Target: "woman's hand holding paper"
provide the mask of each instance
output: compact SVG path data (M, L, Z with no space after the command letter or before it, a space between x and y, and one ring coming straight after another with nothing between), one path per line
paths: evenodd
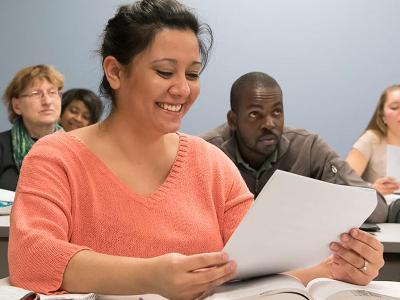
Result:
M380 270L384 264L383 253L383 246L376 237L368 233L355 228L353 228L347 233L343 233L340 237L340 243L334 242L331 243L330 248L332 250L333 254L329 263L331 276L334 279L344 281L355 284L366 285L378 275Z

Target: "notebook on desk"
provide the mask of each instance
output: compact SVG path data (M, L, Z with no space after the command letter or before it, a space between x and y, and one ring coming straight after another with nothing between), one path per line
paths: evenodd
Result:
M16 192L3 189L0 189L0 215L9 215L11 211L11 208L14 202L15 193Z
M237 263L237 279L279 273L316 264L329 256L330 252L328 247L330 242L337 240L340 234L354 227L359 227L375 209L377 202L377 196L375 190L371 189L333 184L277 170L266 184L253 205L227 243L223 250Z

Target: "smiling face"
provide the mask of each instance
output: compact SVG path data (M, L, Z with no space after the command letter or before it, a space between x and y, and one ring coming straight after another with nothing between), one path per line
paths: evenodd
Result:
M236 136L240 152L243 157L252 167L256 168L260 167L267 157L274 152L277 147L279 141L283 130L284 120L282 97L281 89L277 86L271 87L261 85L247 85L243 87L238 96L238 104L236 112L230 111L228 115L228 120L231 127L236 132Z
M389 133L390 132L396 135L396 136L400 136L400 89L394 89L389 92L388 92L385 103L383 109L383 120L387 126L388 132Z
M46 126L53 125L58 121L61 110L61 98L57 87L45 79L34 79L31 84L26 87L17 98L12 98L12 107L15 113L23 118L25 125L30 126Z
M90 125L90 116L91 118L90 112L88 108L84 102L80 100L72 100L65 109L61 116L60 121L61 126L63 127L65 131L69 131Z
M180 127L182 119L198 96L200 87L199 80L199 75L201 67L198 40L192 31L188 31L169 29L164 29L155 35L153 42L147 49L135 56L133 60L121 74L119 88L115 90L117 107L115 113L124 114L130 121L143 130L151 130L162 134L176 132Z

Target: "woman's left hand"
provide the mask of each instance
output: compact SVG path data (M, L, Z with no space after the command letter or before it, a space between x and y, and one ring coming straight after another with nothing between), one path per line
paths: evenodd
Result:
M330 243L330 248L333 253L332 259L330 263L330 272L333 279L344 281L355 284L362 285L366 285L378 275L380 270L384 264L383 253L383 245L379 242L377 238L372 235L357 228L353 228L347 233L343 233L340 237L340 243L334 242Z

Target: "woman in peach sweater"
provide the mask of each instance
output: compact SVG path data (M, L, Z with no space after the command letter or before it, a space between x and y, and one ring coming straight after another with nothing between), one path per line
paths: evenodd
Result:
M207 60L208 46L200 37L204 34L212 41L211 32L207 26L201 25L188 9L174 0L142 0L130 6L122 6L106 26L101 50L104 74L101 89L113 102L113 111L104 122L66 133L55 134L39 141L31 151L24 163L11 218L9 253L10 279L12 284L44 293L65 290L71 292L94 292L102 294L137 294L154 293L169 298L192 299L232 278L235 272L235 263L220 251L254 200L237 169L221 151L201 139L178 132L182 119L199 94L199 75ZM376 276L383 263L381 244L370 235L354 229L348 234L343 234L341 243L331 243L333 256L319 265L292 273L304 282L323 276L364 284ZM361 269L368 261L368 269Z

